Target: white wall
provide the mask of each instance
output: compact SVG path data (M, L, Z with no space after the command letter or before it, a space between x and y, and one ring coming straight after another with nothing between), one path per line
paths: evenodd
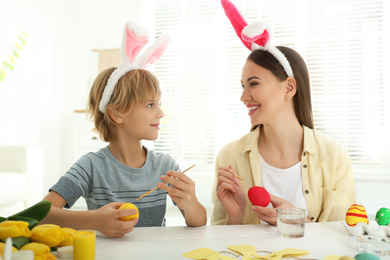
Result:
M356 202L364 206L366 210L370 220L374 220L376 213L379 209L383 207L390 208L390 176L376 173L375 171L367 171L363 174L355 171L356 197Z
M56 6L50 1L34 1L34 5L28 1L1 1L2 8L0 16L2 27L11 33L4 37L10 37L9 41L12 42L17 39L13 33L18 34L21 29L25 30L29 36L23 49L20 53L14 71L8 71L5 80L0 83L0 114L1 118L0 137L0 144L17 145L37 145L43 148L46 159L45 172L47 180L51 180L53 175L57 174L62 165L61 154L61 136L63 129L63 116L65 109L64 94L65 90L64 73L64 43L58 44L64 33L66 23L60 20L65 19L65 13L61 12L61 4Z
M0 145L37 145L43 148L45 157L45 169L44 194L71 165L74 161L73 150L74 129L73 114L74 109L82 109L86 107L88 93L91 84L97 72L97 53L90 50L100 48L119 48L121 40L122 30L126 20L131 20L140 24L144 23L143 18L150 16L147 11L143 12L143 5L149 1L127 0L117 0L113 1L103 0L63 0L59 1L43 0L0 0L0 23L2 31L13 32L2 37L14 37L16 42L19 31L23 29L29 34L26 44L21 52L13 71L7 71L7 77L0 84Z

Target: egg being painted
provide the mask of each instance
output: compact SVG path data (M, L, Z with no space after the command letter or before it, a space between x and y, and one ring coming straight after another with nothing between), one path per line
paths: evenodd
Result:
M375 221L380 225L388 226L386 225L390 224L390 209L388 208L381 208L377 211L376 216Z
M368 224L368 220L367 215L365 208L361 205L357 204L353 204L348 210L346 214L345 220L348 225L351 226L355 226L358 222L362 222Z

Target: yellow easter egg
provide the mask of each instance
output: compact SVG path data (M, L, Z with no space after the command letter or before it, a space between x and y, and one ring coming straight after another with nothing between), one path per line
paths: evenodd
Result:
M139 218L139 213L138 209L134 204L130 203L123 203L125 204L121 205L119 209L136 209L137 213L133 215L120 217L120 220L125 221L129 221L134 219L135 218Z
M346 214L345 220L348 225L351 226L355 226L357 223L362 222L368 224L368 219L367 214L365 208L361 205L357 204L353 204L348 210Z
M339 259L340 260L355 260L355 258L350 256L344 256Z

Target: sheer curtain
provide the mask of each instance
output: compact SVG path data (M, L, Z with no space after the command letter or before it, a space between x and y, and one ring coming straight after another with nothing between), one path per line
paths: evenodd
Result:
M365 174L369 170L390 177L389 169L390 163L390 121L389 91L389 52L386 48L389 44L389 23L385 16L390 14L388 4L383 0L341 0L323 1L319 0L301 1L281 0L277 1L255 0L235 0L237 4L249 23L266 20L274 30L274 43L295 48L306 60L310 72L312 87L312 97L315 128L339 140L348 150L354 164L355 172ZM249 131L250 125L246 110L239 100L241 93L240 78L242 66L249 52L239 41L223 11L220 1L200 0L196 1L178 0L154 0L155 16L154 24L156 37L165 32L170 32L173 36L171 44L163 58L155 67L155 71L164 85L163 106L166 116L163 121L159 140L154 143L154 149L171 154L182 164L189 165L195 163L212 171L215 157L218 151L223 145L240 137Z

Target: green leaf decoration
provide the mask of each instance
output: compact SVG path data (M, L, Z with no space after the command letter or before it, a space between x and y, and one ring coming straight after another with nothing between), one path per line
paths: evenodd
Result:
M18 250L23 246L26 244L31 242L29 238L21 236L21 237L12 238L12 242L13 246L15 246Z
M47 217L46 216L49 212L51 208L51 202L47 201L41 201L22 211L11 216L9 217L17 217L15 216L22 217L32 218L40 222L43 218Z
M5 80L7 73L6 75L6 70L13 70L16 62L16 58L18 58L20 52L26 44L26 39L28 38L28 34L24 31L23 31L19 34L18 39L13 48L8 55L9 62L5 59L7 58L1 57L0 64L0 82L2 82Z
M14 66L13 66L6 61L5 59L3 62L3 65L7 68L11 69L12 71L14 68Z
M4 80L6 76L6 74L4 66L1 64L0 65L0 81L4 81Z
M19 35L19 39L24 46L26 43L26 42L21 35Z
M17 50L15 48L13 51L14 56L17 58L19 57L19 54Z

